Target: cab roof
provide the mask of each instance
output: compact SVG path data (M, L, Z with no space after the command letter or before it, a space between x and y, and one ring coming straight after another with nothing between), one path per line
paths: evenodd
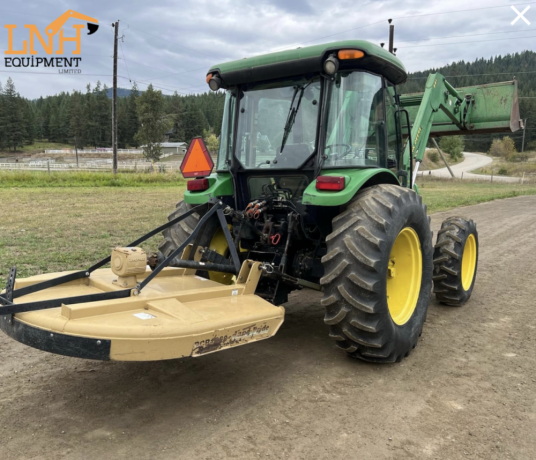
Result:
M385 76L392 84L399 84L405 82L408 77L404 66L398 58L380 46L364 40L345 40L266 54L218 64L211 67L207 74L219 74L223 81L225 87L274 79L321 72L324 60L331 54L342 49L355 49L363 51L365 56L361 58L347 61L340 61L340 70L360 69L366 70Z

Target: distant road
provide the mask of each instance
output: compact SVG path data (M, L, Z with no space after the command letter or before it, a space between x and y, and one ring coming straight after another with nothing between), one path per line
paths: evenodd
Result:
M491 180L491 175L477 174L469 173L472 171L490 164L493 160L492 158L485 155L474 153L464 152L465 159L460 163L451 166L451 169L458 179L462 177L462 171L463 173L463 178L486 180ZM437 177L451 177L447 167L431 171L431 175ZM519 182L520 178L494 175L493 180L508 182ZM425 175L430 173L424 171Z

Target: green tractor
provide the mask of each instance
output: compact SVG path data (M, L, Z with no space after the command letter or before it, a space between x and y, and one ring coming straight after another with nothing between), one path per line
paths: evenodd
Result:
M410 353L421 335L432 291L443 304L460 306L470 298L475 282L478 254L478 237L475 222L454 216L443 223L434 248L429 218L415 182L429 136L516 131L520 126L516 81L454 89L441 74L429 75L424 93L400 95L396 88L408 78L402 62L392 53L367 41L349 40L263 55L212 66L206 77L210 90L226 92L216 172L201 139L194 139L182 165L188 189L167 223L83 272L47 275L17 281L14 268L1 301L6 321L0 321L0 328L17 340L48 351L93 359L152 360L201 355L273 336L281 325L289 292L304 288L320 290L330 337L352 357L374 362L397 362ZM164 235L157 254L148 258L137 245L162 231ZM111 269L100 268L111 261Z

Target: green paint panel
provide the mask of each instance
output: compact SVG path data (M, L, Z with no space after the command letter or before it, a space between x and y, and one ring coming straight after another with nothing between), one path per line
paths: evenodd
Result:
M344 190L338 192L334 191L322 191L316 190L316 181L312 181L304 191L302 203L306 205L327 206L339 206L348 203L363 186L370 181L376 184L382 183L399 184L397 177L393 172L387 169L379 168L371 168L367 169L349 169L331 170L322 172L321 176L343 176L345 179L345 186Z
M304 73L321 71L323 59L331 52L343 49L358 49L364 51L365 57L357 60L353 60L352 65L363 68L369 67L372 71L386 75L392 82L398 84L406 80L407 76L403 63L395 56L379 46L364 40L345 40L256 56L218 64L211 67L209 73L218 72L225 83L232 85L294 75L300 75ZM341 66L345 65L351 61L341 61Z
M479 133L515 131L520 128L519 121L520 117L517 96L517 81L512 81L457 88L456 91L462 99L466 95L473 95L475 101L470 114L470 120L471 129L462 133L466 135ZM444 111L440 110L434 113L430 136L446 135L461 135L460 129L452 121ZM423 101L424 93L401 95L401 104L408 110L412 125L415 120L420 106ZM440 100L451 107L456 102L451 94L446 102L442 92Z
M210 198L224 196L233 196L234 194L231 175L228 173L212 173L208 178L210 186L206 191L194 192L186 191L184 195L184 200L186 203L194 205L201 204L208 202Z
M410 94L401 97L401 105L408 110L410 116L411 132L411 142L406 142L403 158L403 168L408 172L410 168L410 144L413 150L413 158L419 162L423 159L429 136L460 135L501 132L512 132L521 128L516 81L487 84L456 89L446 81L443 75L436 73L428 76L424 93Z

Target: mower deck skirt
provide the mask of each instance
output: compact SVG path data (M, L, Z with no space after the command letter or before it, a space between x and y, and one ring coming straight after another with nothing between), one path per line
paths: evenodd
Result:
M243 265L236 284L225 285L196 276L193 269L166 268L136 296L126 298L69 305L43 310L0 316L0 329L13 338L27 345L50 352L83 358L124 361L150 361L201 355L271 337L276 333L284 319L284 308L275 306L254 294L260 276L259 263L252 263L250 267ZM91 277L71 282L18 298L16 303L21 303L125 289L112 283L118 277L109 269L100 269L92 273ZM61 274L54 273L16 280L16 289L53 278ZM148 270L138 281L151 272Z

